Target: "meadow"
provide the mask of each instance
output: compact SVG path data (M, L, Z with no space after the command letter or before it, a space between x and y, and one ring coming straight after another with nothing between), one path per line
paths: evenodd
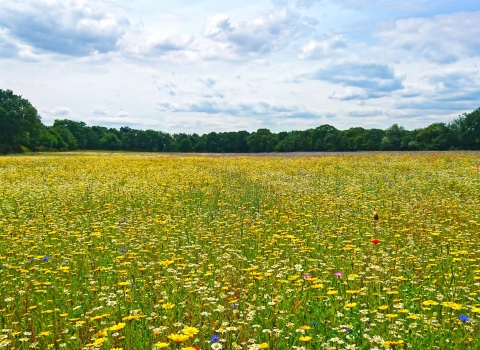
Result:
M184 349L480 349L480 155L476 153L422 153L337 155L249 156L197 156L138 153L75 153L12 156L0 157L0 349ZM375 209L380 220L372 219Z

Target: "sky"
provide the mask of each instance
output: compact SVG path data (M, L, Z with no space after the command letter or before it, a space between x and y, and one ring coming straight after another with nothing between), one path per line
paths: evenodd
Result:
M52 125L55 119L70 119L92 125L160 130L171 133L202 133L245 130L252 132L265 127L274 132L307 129L327 124L342 130L357 126L385 129L396 123L410 130L439 122L448 123L460 115L480 108L480 2L476 0L453 1L449 0L244 0L235 2L214 0L110 0L0 0L0 89L9 89L29 100L37 109L44 125Z

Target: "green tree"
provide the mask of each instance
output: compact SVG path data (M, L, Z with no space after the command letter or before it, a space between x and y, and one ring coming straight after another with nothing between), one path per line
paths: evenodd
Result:
M77 148L82 149L86 149L88 140L87 137L87 128L85 122L78 122L66 119L61 120L55 120L53 126L56 127L60 126L69 129L72 134L75 138L77 143Z
M116 134L110 132L106 134L100 139L100 145L102 149L113 150L120 150L122 147L122 143L120 139L118 138Z
M470 113L465 113L455 120L450 124L450 128L454 131L455 137L460 140L459 145L461 149L480 150L480 107L474 111Z
M58 142L56 147L60 150L74 150L78 148L78 144L75 136L71 133L70 129L62 125L56 125L58 126L53 126L49 128L50 132L56 137Z
M270 130L265 128L262 128L249 135L246 139L250 152L273 152L277 144L277 138L275 134L272 134Z
M447 150L452 147L451 136L451 131L445 123L434 123L423 129L419 130L416 134L416 139L420 144L420 148L426 150Z
M40 133L44 128L37 111L30 103L29 101L15 94L10 90L4 90L0 89L0 153L15 152L20 151L22 147L27 147L35 138L39 137Z

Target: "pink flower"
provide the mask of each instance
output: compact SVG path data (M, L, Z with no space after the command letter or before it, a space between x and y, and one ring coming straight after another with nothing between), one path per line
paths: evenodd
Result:
M339 277L342 277L343 275L343 273L341 272L334 272L334 276L335 275Z

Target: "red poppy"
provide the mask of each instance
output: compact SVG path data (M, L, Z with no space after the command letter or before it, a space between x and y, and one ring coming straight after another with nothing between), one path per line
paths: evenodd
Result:
M373 239L371 242L376 245L377 244L380 242L378 239Z

